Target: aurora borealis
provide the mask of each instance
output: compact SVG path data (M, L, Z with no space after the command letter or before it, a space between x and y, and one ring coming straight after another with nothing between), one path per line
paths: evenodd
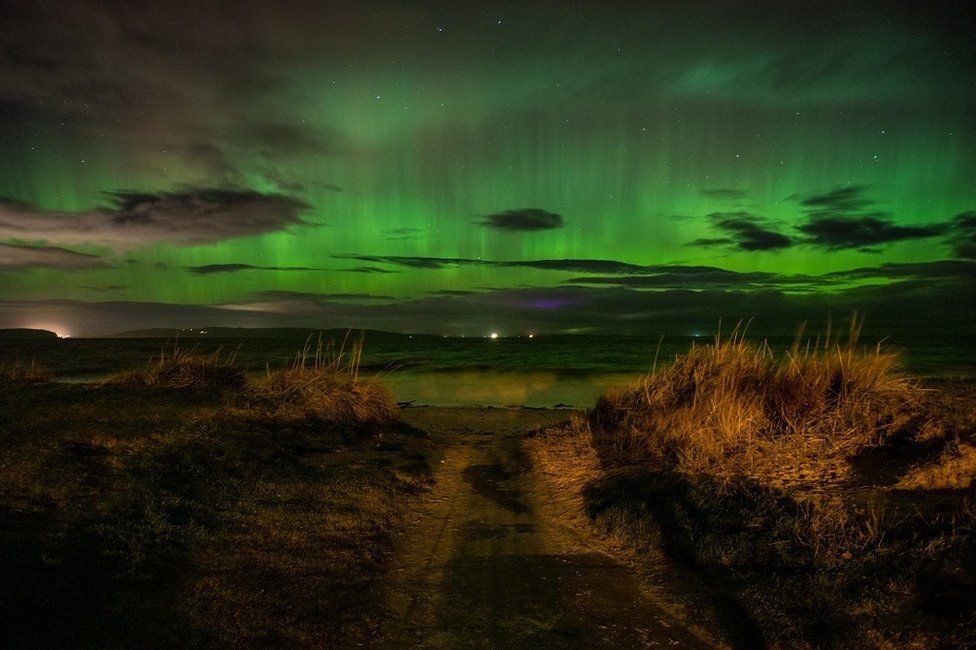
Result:
M723 319L754 319L759 329L791 331L798 322L860 311L870 327L885 332L976 333L976 55L967 3L810 2L494 3L292 2L288 3L78 2L4 2L0 22L0 327L42 327L75 336L146 327L302 325L471 335L561 332L689 333Z

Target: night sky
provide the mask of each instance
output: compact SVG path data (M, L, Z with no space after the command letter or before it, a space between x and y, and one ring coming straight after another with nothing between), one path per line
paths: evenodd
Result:
M0 327L42 327L73 336L159 326L291 326L367 328L466 335L578 332L693 334L726 321L752 318L759 331L792 331L800 321L844 320L855 308L867 318L867 329L885 333L976 334L976 75L971 3L816 2L472 3L300 2L7 2L0 3Z

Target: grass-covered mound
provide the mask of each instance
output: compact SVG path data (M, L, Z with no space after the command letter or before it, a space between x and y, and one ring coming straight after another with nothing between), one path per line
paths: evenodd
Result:
M359 364L362 353L362 341L355 342L347 349L344 343L337 351L332 344L324 345L320 338L314 349L308 341L290 366L283 368L266 368L263 373L252 372L236 363L235 354L224 354L220 349L206 355L192 349L182 349L176 344L164 349L145 366L116 373L102 381L101 386L123 389L159 389L189 392L201 395L225 395L227 408L238 418L263 425L327 429L344 428L347 435L359 435L371 426L388 424L397 419L397 406L392 396L380 382L359 376Z
M795 348L778 360L765 346L753 346L738 336L694 349L627 389L604 396L586 416L528 442L536 464L558 488L575 493L581 516L605 532L623 539L644 567L678 564L697 578L702 596L701 609L733 645L798 647L807 646L964 645L976 643L976 506L970 486L974 464L968 450L976 430L976 403L970 400L952 417L946 407L954 397L926 391L900 371L896 357L883 351L858 349L854 327L849 340Z
M204 392L240 389L244 387L246 369L236 366L234 355L224 355L221 350L208 354L202 354L193 349L182 349L176 343L169 349L163 348L159 355L142 368L126 370L111 375L102 382L105 386L122 387L145 387Z
M0 385L0 647L352 647L368 643L382 614L382 591L396 536L403 527L410 503L429 478L427 441L408 427L376 424L372 408L362 415L374 425L357 428L355 409L318 411L317 426L297 427L278 410L293 397L273 398L261 384L243 383L243 373L221 358L176 354L135 374L139 380L93 385ZM264 396L265 408L254 407L255 394ZM334 435L336 430L356 429L355 436Z
M262 378L256 380L249 385L250 415L298 425L315 425L323 423L363 426L389 423L397 418L397 406L391 394L377 380L360 378L359 365L362 352L362 342L354 344L349 351L323 349L321 339L313 353L307 344L290 368L268 370Z
M866 449L877 446L922 424L920 406L925 391L900 371L896 355L879 350L865 351L856 347L856 331L852 331L850 341L842 345L830 342L801 349L798 344L779 361L765 345L756 346L735 335L725 341L717 336L713 345L696 346L666 369L651 374L638 384L600 398L589 418L599 447L619 457L616 462L658 462L684 473L706 472L721 477L751 476L766 484L822 483L825 478L844 479L847 471L846 461Z

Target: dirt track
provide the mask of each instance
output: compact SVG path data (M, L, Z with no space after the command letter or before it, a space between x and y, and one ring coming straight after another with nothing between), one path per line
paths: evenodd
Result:
M641 594L629 569L593 549L585 540L546 515L533 484L533 476L521 451L520 437L531 429L566 418L565 412L507 409L407 409L403 419L445 443L445 454L435 474L436 482L400 545L392 576L388 604L391 615L379 644L383 647L472 648L584 648L709 647Z

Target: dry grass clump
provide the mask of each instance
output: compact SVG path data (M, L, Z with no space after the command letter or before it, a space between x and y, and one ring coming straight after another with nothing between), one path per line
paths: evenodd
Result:
M847 342L828 341L801 350L798 343L779 364L767 346L752 346L736 331L727 340L718 335L712 345L696 346L665 370L653 373L634 386L600 398L590 417L595 441L627 462L664 461L687 473L706 471L718 476L744 475L767 478L772 469L791 467L801 474L817 471L808 464L851 457L863 449L880 444L911 421L921 390L900 371L895 354L857 348L858 323L853 323Z
M902 477L894 487L901 490L964 490L976 484L976 446L964 443L957 443L946 450L936 462L915 468Z
M366 425L391 422L397 418L396 404L389 392L375 380L363 380L359 375L362 340L348 347L344 343L337 351L332 344L324 345L320 339L315 349L308 341L289 368L268 369L263 377L248 379L246 368L235 365L235 354L226 355L220 350L207 354L181 349L175 345L160 352L159 356L143 368L120 372L101 382L103 387L124 388L158 388L191 391L198 394L221 395L230 390L232 397L227 405L236 416L274 426L337 424L342 425Z
M29 362L16 357L12 362L4 361L0 361L0 384L30 384L43 383L49 381L53 375L52 371L44 366L39 364L33 359Z
M397 416L396 403L391 394L377 381L360 379L359 366L362 353L362 340L354 343L347 354L344 343L337 352L331 345L324 348L320 339L313 353L308 342L290 368L274 370L268 369L265 376L251 385L251 396L256 406L266 411L272 419L294 423L311 422L328 422L342 424L371 424L392 422Z
M587 417L533 439L528 446L533 462L556 489L572 491L589 524L621 540L654 575L676 563L702 579L702 592L689 600L733 647L969 647L976 644L976 534L976 513L970 492L976 473L972 390L967 385L927 393L901 371L895 354L857 347L859 324L855 319L843 342L829 337L802 347L798 343L778 360L767 346L748 345L738 331L707 346L695 346L670 366L629 387L601 398Z
M113 387L153 387L204 392L243 388L245 384L245 369L235 366L235 354L224 355L219 349L211 354L201 354L194 349L184 350L174 344L171 349L162 349L158 358L150 362L145 368L123 371L106 378L101 384Z

